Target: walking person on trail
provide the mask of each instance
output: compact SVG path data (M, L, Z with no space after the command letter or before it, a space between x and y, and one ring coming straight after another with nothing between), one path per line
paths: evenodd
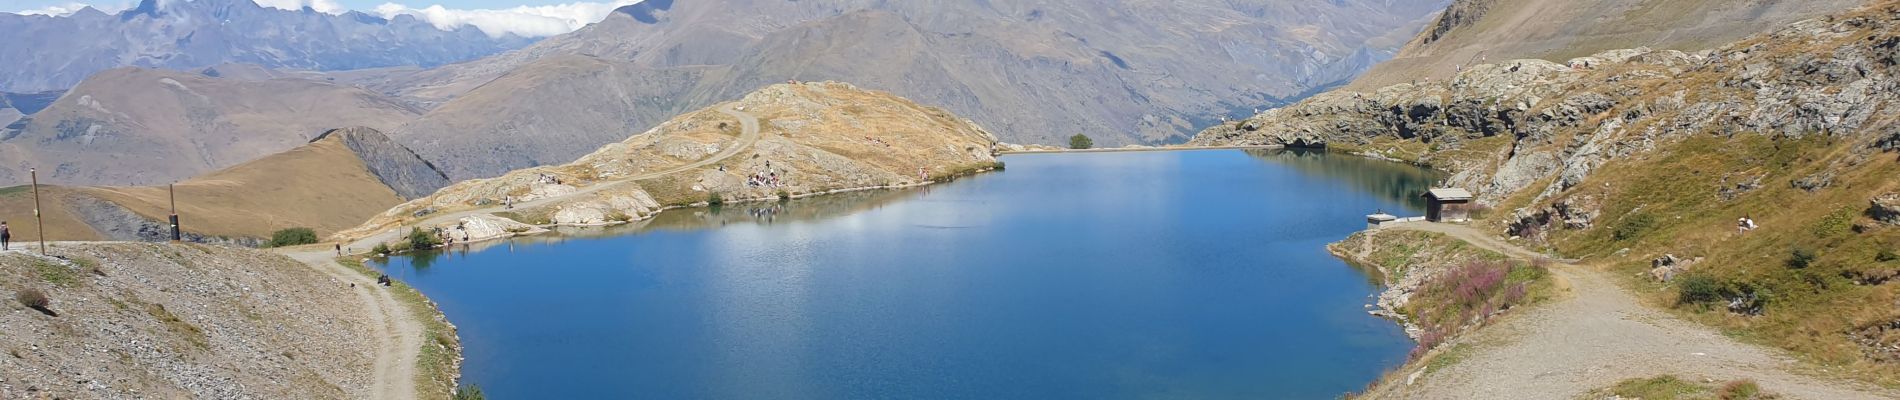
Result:
M0 251L10 250L10 230L5 221L0 221Z
M341 243L338 243L334 245L336 251L339 256L343 255L342 248L340 244Z

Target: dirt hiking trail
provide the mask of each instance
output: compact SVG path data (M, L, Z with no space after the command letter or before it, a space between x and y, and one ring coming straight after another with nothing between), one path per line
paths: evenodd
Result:
M1610 274L1593 267L1557 262L1550 268L1563 292L1551 300L1507 316L1452 343L1469 345L1470 350L1460 361L1425 374L1422 366L1408 366L1393 379L1369 389L1366 398L1441 399L1577 399L1593 390L1610 387L1624 380L1668 374L1695 381L1710 379L1720 382L1744 379L1754 380L1765 390L1793 399L1900 399L1900 393L1863 383L1818 377L1798 372L1815 366L1801 364L1783 351L1739 342L1705 325L1679 319L1663 310L1651 308L1620 286ZM1466 226L1429 223L1411 223L1382 228L1440 233L1517 258L1542 257L1538 254Z

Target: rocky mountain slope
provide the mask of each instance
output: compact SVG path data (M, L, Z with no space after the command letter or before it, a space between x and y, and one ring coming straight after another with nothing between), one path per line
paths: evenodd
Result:
M1895 225L1894 193L1900 190L1900 115L1892 111L1900 93L1900 2L1880 1L1862 9L1805 21L1706 51L1616 50L1558 63L1530 58L1471 66L1451 79L1395 85L1370 92L1337 91L1201 133L1194 143L1317 146L1419 163L1454 173L1447 184L1472 189L1491 209L1478 225L1547 246L1564 255L1648 277L1653 295L1703 321L1756 340L1790 349L1817 363L1883 382L1900 382L1900 267L1900 226ZM1740 218L1755 220L1760 229L1738 230Z
M47 256L17 250L0 254L0 295L6 296L0 312L0 398L367 398L373 349L363 343L376 321L344 284L284 256L212 245L114 244L59 245ZM30 308L16 299L31 291L49 300L45 308Z
M324 235L352 226L406 200L420 197L450 184L440 171L377 131L366 128L346 128L325 133L311 143L292 150L180 182L175 187L178 211L188 240L256 245L280 228L305 227ZM172 199L165 186L122 187L42 186L42 196L48 240L93 240L156 241L169 240L168 218ZM29 187L0 188L0 214L12 217L14 238L37 238L37 227L31 221L32 199Z
M420 115L421 111L360 88L314 79L292 78L257 80L213 77L200 73L122 67L96 74L41 110L0 130L0 183L25 184L27 168L39 168L41 182L74 185L140 185L169 183L297 147L328 130L346 126L365 126L380 130L390 130Z
M449 229L452 237L478 240L508 234L505 229L526 229L524 225L603 225L649 218L665 209L694 203L750 201L822 194L846 190L923 184L995 167L992 135L968 120L884 92L868 91L848 84L828 82L772 85L732 102L678 116L648 132L605 146L568 164L523 169L495 178L458 182L430 196L392 208L363 225L334 236L344 242L406 232L398 227L423 225Z
M668 117L738 97L762 85L797 80L843 80L940 106L978 121L1012 142L1055 143L1074 133L1090 133L1103 146L1185 140L1188 134L1233 112L1277 103L1347 79L1391 53L1443 0L1309 2L1277 0L1171 2L1048 0L1009 3L943 2L717 0L687 2L651 1L624 8L598 24L515 51L476 61L408 74L393 74L369 87L435 110L393 135L450 170L452 178L490 177L514 169L568 160L632 133L645 131ZM450 159L496 149L507 156L484 159Z
M1496 60L1539 59L1557 62L1609 50L1645 47L1662 50L1696 51L1711 48L1796 21L1858 6L1867 0L1758 0L1754 1L1666 0L1456 0L1424 32L1405 45L1394 58L1373 67L1348 87L1362 92L1420 79L1445 79L1457 73L1459 68Z
M69 88L96 72L122 67L194 69L234 62L281 68L317 70L342 70L398 66L432 66L468 60L527 45L531 40L509 35L492 37L472 27L445 31L407 15L386 19L358 12L330 15L309 10L293 11L263 7L250 0L143 0L135 7L111 16L90 7L68 16L27 15L0 13L0 30L9 34L0 44L0 59L10 60L0 75L0 91L34 92Z

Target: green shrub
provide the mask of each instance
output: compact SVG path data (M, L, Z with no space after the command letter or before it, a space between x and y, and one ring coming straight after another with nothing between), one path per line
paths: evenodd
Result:
M1896 255L1895 251L1890 248L1882 248L1877 252L1875 259L1879 262L1889 262L1897 260L1900 260L1900 255Z
M1814 251L1807 249L1798 247L1791 250L1790 257L1786 262L1786 266L1795 269L1803 269L1812 265L1817 257L1817 255Z
M1852 208L1841 208L1819 219L1812 228L1815 236L1820 237L1830 237L1848 233L1852 231L1854 220L1857 214Z
M276 231L272 235L272 239L265 245L268 247L278 247L311 244L317 243L318 239L316 233L311 228L298 227L294 227Z
M1720 388L1716 393L1718 399L1725 400L1745 400L1767 398L1762 391L1758 384L1751 380L1745 380L1730 381Z
M1069 138L1069 148L1080 150L1091 149L1093 146L1093 142L1091 138L1083 134L1077 134Z
M708 198L707 203L712 206L718 206L723 205L725 201L722 196L718 193L711 193Z
M410 249L423 250L434 248L442 243L435 235L419 228L415 228L408 237L408 241Z
M465 384L457 388L456 392L453 397L454 400L485 400L485 396L479 386L471 384Z
M29 288L21 290L17 293L15 299L26 307L43 310L50 307L50 299L42 292L36 289Z
M76 287L80 282L78 273L73 269L61 264L44 261L34 261L35 270L44 281L58 286L67 288Z
M373 254L382 255L386 255L390 253L391 249L387 244L382 243L378 243L373 247L372 252Z
M1724 284L1710 277L1698 275L1692 275L1683 278L1678 284L1678 304L1700 304L1720 301L1725 297L1727 290Z
M1612 234L1614 240L1621 241L1633 239L1649 231L1655 226L1656 222L1654 217L1646 213L1634 213L1625 217L1621 224L1615 227Z
M1688 398L1695 395L1706 393L1706 389L1672 375L1663 375L1650 378L1641 378L1626 380L1611 388L1611 392L1621 398L1657 399L1659 400Z

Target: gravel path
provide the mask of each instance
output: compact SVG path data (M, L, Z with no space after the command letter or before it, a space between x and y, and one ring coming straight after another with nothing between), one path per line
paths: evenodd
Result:
M742 131L736 143L707 158L691 163L663 170L633 176L617 181L626 182L653 179L708 166L730 158L750 148L762 138L759 118L754 115L734 109L736 103L727 103L717 107L716 111L740 120ZM349 248L365 251L380 243L392 242L401 237L402 227L440 224L472 216L490 214L507 210L505 206L492 206L483 208L474 209L436 215L422 221L407 224L358 239L344 245ZM615 184L603 182L565 195L551 197L515 204L514 208L530 208L590 194L615 186Z
M293 252L285 254L342 282L356 284L353 292L369 313L380 317L381 323L371 324L376 355L373 367L371 394L373 398L389 400L416 399L416 369L424 335L423 327L408 306L396 300L386 287L379 285L372 279L337 263L333 252L317 250Z
M1664 311L1648 307L1617 284L1609 274L1589 266L1555 264L1551 269L1566 292L1549 302L1505 318L1455 342L1474 345L1462 361L1406 382L1420 367L1407 365L1400 378L1373 388L1367 398L1470 399L1575 399L1595 389L1605 388L1627 379L1672 374L1688 379L1738 380L1753 379L1765 389L1793 399L1896 399L1900 393L1866 384L1809 376L1798 371L1814 367L1799 363L1782 351L1741 343L1701 324L1681 320ZM1540 255L1465 226L1416 223L1387 228L1445 233L1478 246L1517 257L1535 257Z

